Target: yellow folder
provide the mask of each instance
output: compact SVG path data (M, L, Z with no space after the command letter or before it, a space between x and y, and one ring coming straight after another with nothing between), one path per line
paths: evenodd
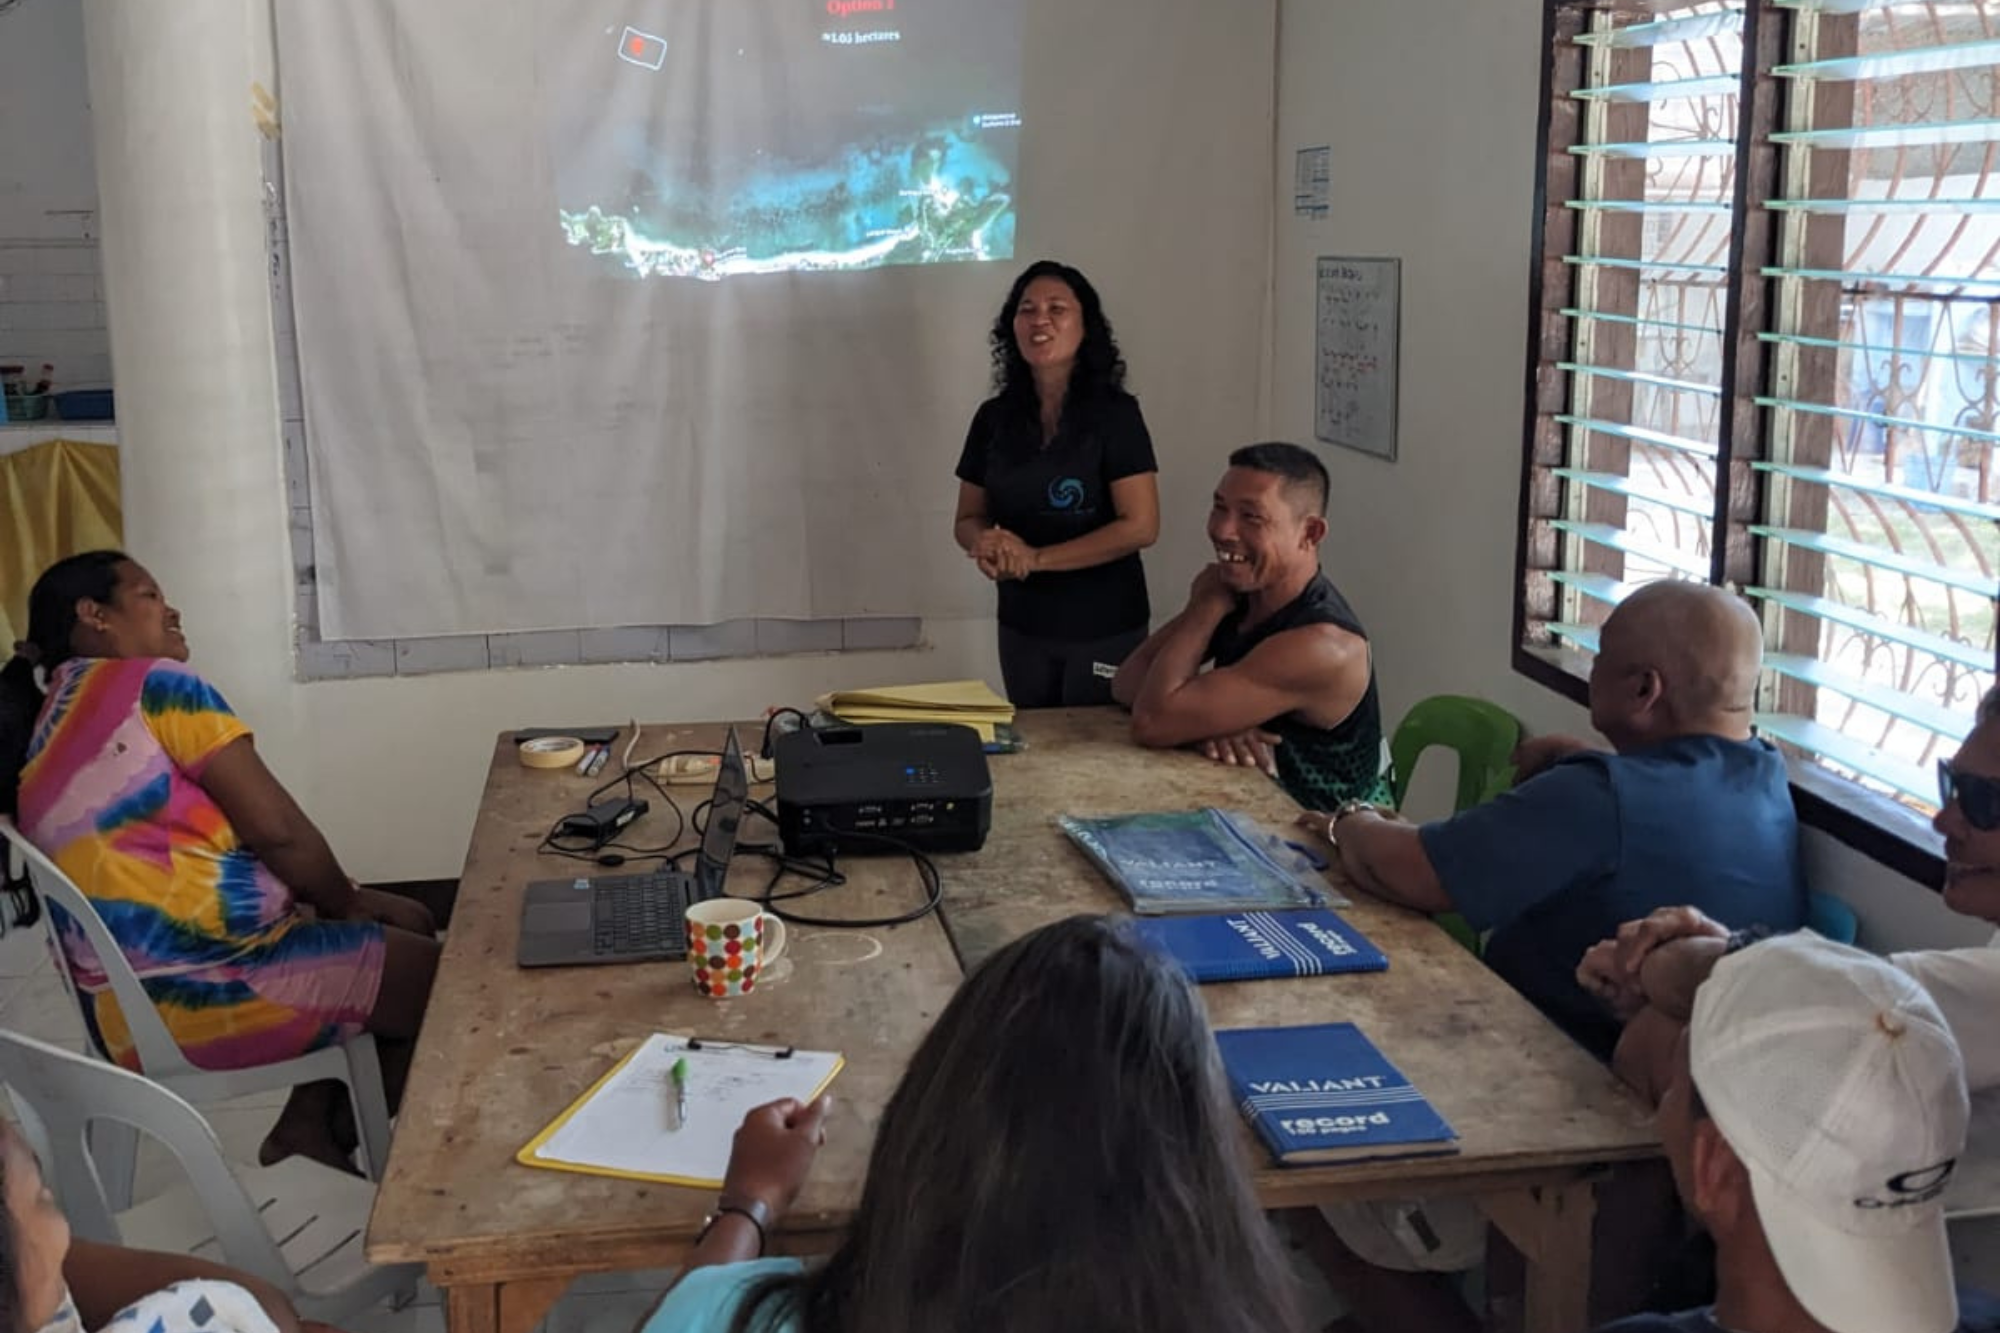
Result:
M846 708L940 711L969 711L994 714L997 721L1012 720L1013 706L981 680L952 681L836 691L821 697L820 705L843 716Z
M948 723L970 726L986 741L994 740L996 726L1014 721L1014 707L980 680L955 681L837 691L819 697L818 707L846 721L862 724L885 722L923 722Z

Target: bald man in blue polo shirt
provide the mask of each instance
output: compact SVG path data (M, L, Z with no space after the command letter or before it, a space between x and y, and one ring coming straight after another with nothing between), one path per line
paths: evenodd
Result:
M1483 955L1489 966L1586 1048L1608 1060L1619 1038L1619 1025L1576 980L1577 960L1625 921L1691 898L1708 915L1733 927L1797 928L1806 911L1796 824L1783 756L1752 734L1752 709L1761 663L1761 631L1755 614L1739 598L1705 585L1669 581L1642 586L1618 605L1603 627L1589 685L1591 722L1612 747L1600 752L1579 741L1554 738L1525 745L1518 785L1483 806L1419 827L1359 801L1299 821L1330 839L1351 882L1379 896L1432 914L1456 911L1488 936ZM1444 1333L1477 1325L1442 1273L1470 1267L1484 1254L1485 1219L1464 1200L1354 1204L1327 1210L1334 1234L1314 1240L1314 1253L1352 1309L1341 1330L1422 1328Z
M1749 605L1721 589L1682 581L1642 586L1616 608L1603 627L1589 685L1591 724L1611 743L1609 753L1572 741L1543 746L1543 768L1523 776L1512 791L1470 811L1418 827L1361 802L1348 802L1320 822L1351 880L1372 893L1429 913L1456 911L1489 937L1486 962L1589 1050L1608 1059L1619 1027L1575 981L1576 960L1624 921L1685 900L1728 925L1793 929L1804 923L1805 895L1785 761L1772 745L1752 736L1752 709L1761 663L1761 629Z

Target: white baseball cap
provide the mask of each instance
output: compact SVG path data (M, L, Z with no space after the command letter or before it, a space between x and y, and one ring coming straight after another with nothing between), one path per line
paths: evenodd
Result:
M1764 941L1721 960L1696 995L1688 1037L1692 1078L1712 1119L1747 1171L1764 1233L1790 1290L1810 1315L1835 1333L1950 1333L1959 1319L1942 1197L1965 1145L1970 1112L1960 1052L1938 1009L1920 985L1879 957L1802 932Z

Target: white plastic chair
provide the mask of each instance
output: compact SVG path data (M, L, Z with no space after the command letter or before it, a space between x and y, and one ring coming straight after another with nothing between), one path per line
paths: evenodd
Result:
M231 1169L208 1121L179 1095L128 1070L0 1029L0 1077L75 1233L103 1243L190 1254L249 1273L284 1291L305 1319L337 1324L387 1298L415 1291L419 1265L370 1266L363 1255L362 1240L375 1191L371 1183L301 1158L289 1158L274 1167ZM179 1161L186 1181L134 1208L114 1210L106 1198L90 1145L100 1137L89 1131L112 1122L162 1143Z
M378 1180L386 1168L390 1139L389 1116L374 1036L363 1032L339 1045L277 1063L244 1069L208 1070L194 1066L174 1040L111 933L80 889L47 857L26 840L10 819L0 816L0 836L23 856L31 883L44 902L43 918L58 972L73 1001L79 1000L49 903L77 921L102 966L129 1030L144 1076L200 1106L330 1078L347 1086L368 1174ZM115 1211L129 1205L136 1162L136 1138L113 1122L103 1124L93 1147L105 1193Z

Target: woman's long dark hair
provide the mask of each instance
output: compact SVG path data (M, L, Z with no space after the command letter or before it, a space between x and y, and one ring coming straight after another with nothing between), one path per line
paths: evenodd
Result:
M29 597L27 638L0 672L0 814L16 814L19 776L44 694L35 670L51 671L72 655L71 638L77 622L76 604L83 599L110 603L118 580L117 567L130 559L122 551L100 550L70 556L49 567L35 582Z
M1066 283L1076 297L1083 322L1083 336L1069 380L1064 406L1085 401L1108 391L1123 391L1127 368L1096 289L1079 270L1055 260L1040 260L1030 265L1016 278L990 332L993 389L1011 411L1028 413L1032 420L1038 405L1032 374L1014 336L1014 318L1027 287L1038 278L1051 277Z
M732 1323L732 1333L779 1329L794 1314L805 1333L979 1329L983 1333L1057 1333L1129 1328L1155 1333L1279 1333L1297 1328L1291 1273L1249 1184L1239 1130L1200 1003L1174 966L1132 940L1106 917L1074 917L1044 927L995 953L966 980L920 1047L882 1116L859 1209L844 1241L822 1269L769 1279L751 1291Z

